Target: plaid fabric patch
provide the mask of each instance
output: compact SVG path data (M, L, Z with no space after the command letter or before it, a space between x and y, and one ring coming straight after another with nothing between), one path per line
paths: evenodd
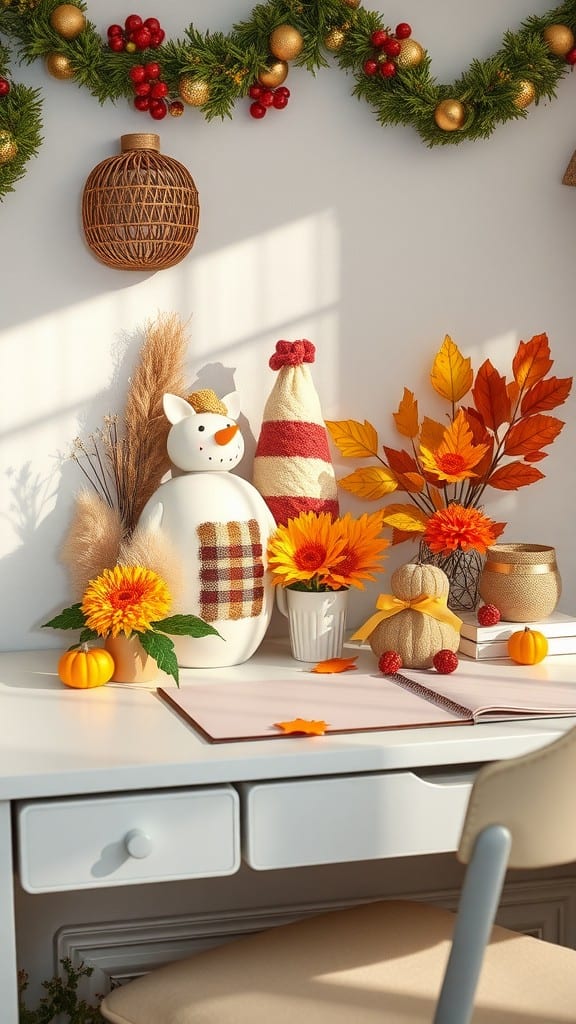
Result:
M200 545L200 616L209 622L220 620L234 620L259 616L262 610L264 589L263 585L264 571L262 546L259 526L255 518L244 522L232 521L221 523L207 522L199 525L197 529Z

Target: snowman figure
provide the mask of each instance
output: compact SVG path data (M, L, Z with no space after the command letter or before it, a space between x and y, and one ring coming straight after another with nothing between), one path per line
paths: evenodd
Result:
M236 420L240 412L238 394L232 393L220 400L211 389L204 389L184 399L172 394L163 395L164 413L171 424L167 442L168 454L178 474L160 485L144 507L140 520L142 526L164 530L181 557L184 581L179 611L199 616L214 626L222 637L208 636L200 639L184 636L173 636L178 663L182 667L215 668L239 664L250 658L263 639L273 611L273 590L266 564L267 541L277 525L263 498L249 482L229 472L239 463L244 453L244 441Z

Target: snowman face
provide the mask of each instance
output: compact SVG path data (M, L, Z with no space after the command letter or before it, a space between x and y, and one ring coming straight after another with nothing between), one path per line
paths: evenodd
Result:
M233 469L240 461L244 453L244 441L238 426L232 418L216 413L197 413L187 402L175 396L165 396L164 407L172 426L168 436L167 447L169 457L175 466L187 472L224 472Z

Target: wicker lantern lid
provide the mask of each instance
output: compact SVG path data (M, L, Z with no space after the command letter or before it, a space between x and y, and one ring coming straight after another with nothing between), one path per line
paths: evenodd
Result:
M186 257L192 248L197 234L199 217L198 192L190 172L178 161L160 153L160 137L154 134L138 133L121 136L121 155L108 158L96 166L87 178L82 197L82 221L87 244L96 257L109 267L125 270L146 271L160 270L173 266Z

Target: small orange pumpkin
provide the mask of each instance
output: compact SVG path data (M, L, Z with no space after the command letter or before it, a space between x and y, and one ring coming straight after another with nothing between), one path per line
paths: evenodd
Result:
M509 654L512 659L519 664L530 665L536 664L542 661L546 656L548 652L548 640L541 632L525 627L524 629L514 632L510 637L507 645Z
M111 654L103 648L95 648L89 649L84 646L79 649L67 651L60 657L58 664L58 676L64 684L73 688L94 688L109 682L114 672L115 664Z

